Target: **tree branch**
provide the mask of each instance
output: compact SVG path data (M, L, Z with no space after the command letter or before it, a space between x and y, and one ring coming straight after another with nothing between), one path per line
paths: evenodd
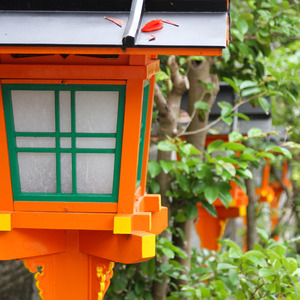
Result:
M204 127L197 130L186 132L185 131L187 128L187 126L184 130L184 131L179 134L178 133L177 137L191 135L203 132L207 130L212 127L218 123L222 120L221 116L209 124ZM244 104L249 102L255 98L258 97L264 96L266 94L265 92L258 95L253 96L236 104L232 109L231 111L233 112L239 107Z

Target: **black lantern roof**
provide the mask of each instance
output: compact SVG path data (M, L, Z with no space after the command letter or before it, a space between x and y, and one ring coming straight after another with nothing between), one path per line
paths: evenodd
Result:
M228 25L228 7L227 0L88 0L54 0L50 1L32 0L18 0L10 1L0 2L0 45L74 46L131 47L161 47L224 48L226 44ZM141 28L150 21L157 20L171 20L173 24L165 24L162 29L151 32L141 32ZM120 27L107 19L110 18L124 20L124 25Z

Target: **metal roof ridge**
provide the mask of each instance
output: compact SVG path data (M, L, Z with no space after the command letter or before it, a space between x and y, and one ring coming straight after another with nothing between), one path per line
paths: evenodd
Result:
M144 5L144 0L133 0L132 3L128 21L125 29L124 32L122 40L123 48L132 47L136 44L135 43L136 36L138 32L141 21L141 17Z

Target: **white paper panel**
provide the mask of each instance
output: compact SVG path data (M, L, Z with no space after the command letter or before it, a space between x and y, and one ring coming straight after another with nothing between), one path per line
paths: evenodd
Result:
M64 193L72 193L72 158L71 153L62 153L61 156L61 192Z
M18 132L55 132L55 100L54 91L27 91L11 90L13 110L15 129Z
M71 92L69 91L60 91L59 94L59 100L60 120L60 131L63 132L71 132Z
M77 138L76 141L76 147L78 148L82 148L101 149L114 149L116 145L116 143L115 138Z
M115 154L93 154L95 153L86 154L78 153L77 156L77 193L106 193L111 194L113 185L113 176Z
M119 92L107 91L78 91L75 93L76 109L76 132L95 133L115 133L117 125L118 100Z
M21 192L28 193L56 193L56 155L53 153L18 153L19 172L20 176L21 188Z
M32 147L41 148L55 148L56 143L55 142L55 138L49 137L16 137L16 143L17 147L34 148Z
M60 147L63 148L71 148L72 144L71 138L66 137L64 138L60 138Z

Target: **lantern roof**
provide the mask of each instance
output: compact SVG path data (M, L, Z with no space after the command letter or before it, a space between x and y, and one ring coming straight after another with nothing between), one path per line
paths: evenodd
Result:
M91 0L57 0L53 1L21 0L0 3L0 46L69 46L131 48L225 48L228 40L228 0L122 0L99 1ZM156 20L162 28L158 30L146 32L140 30L152 20Z

